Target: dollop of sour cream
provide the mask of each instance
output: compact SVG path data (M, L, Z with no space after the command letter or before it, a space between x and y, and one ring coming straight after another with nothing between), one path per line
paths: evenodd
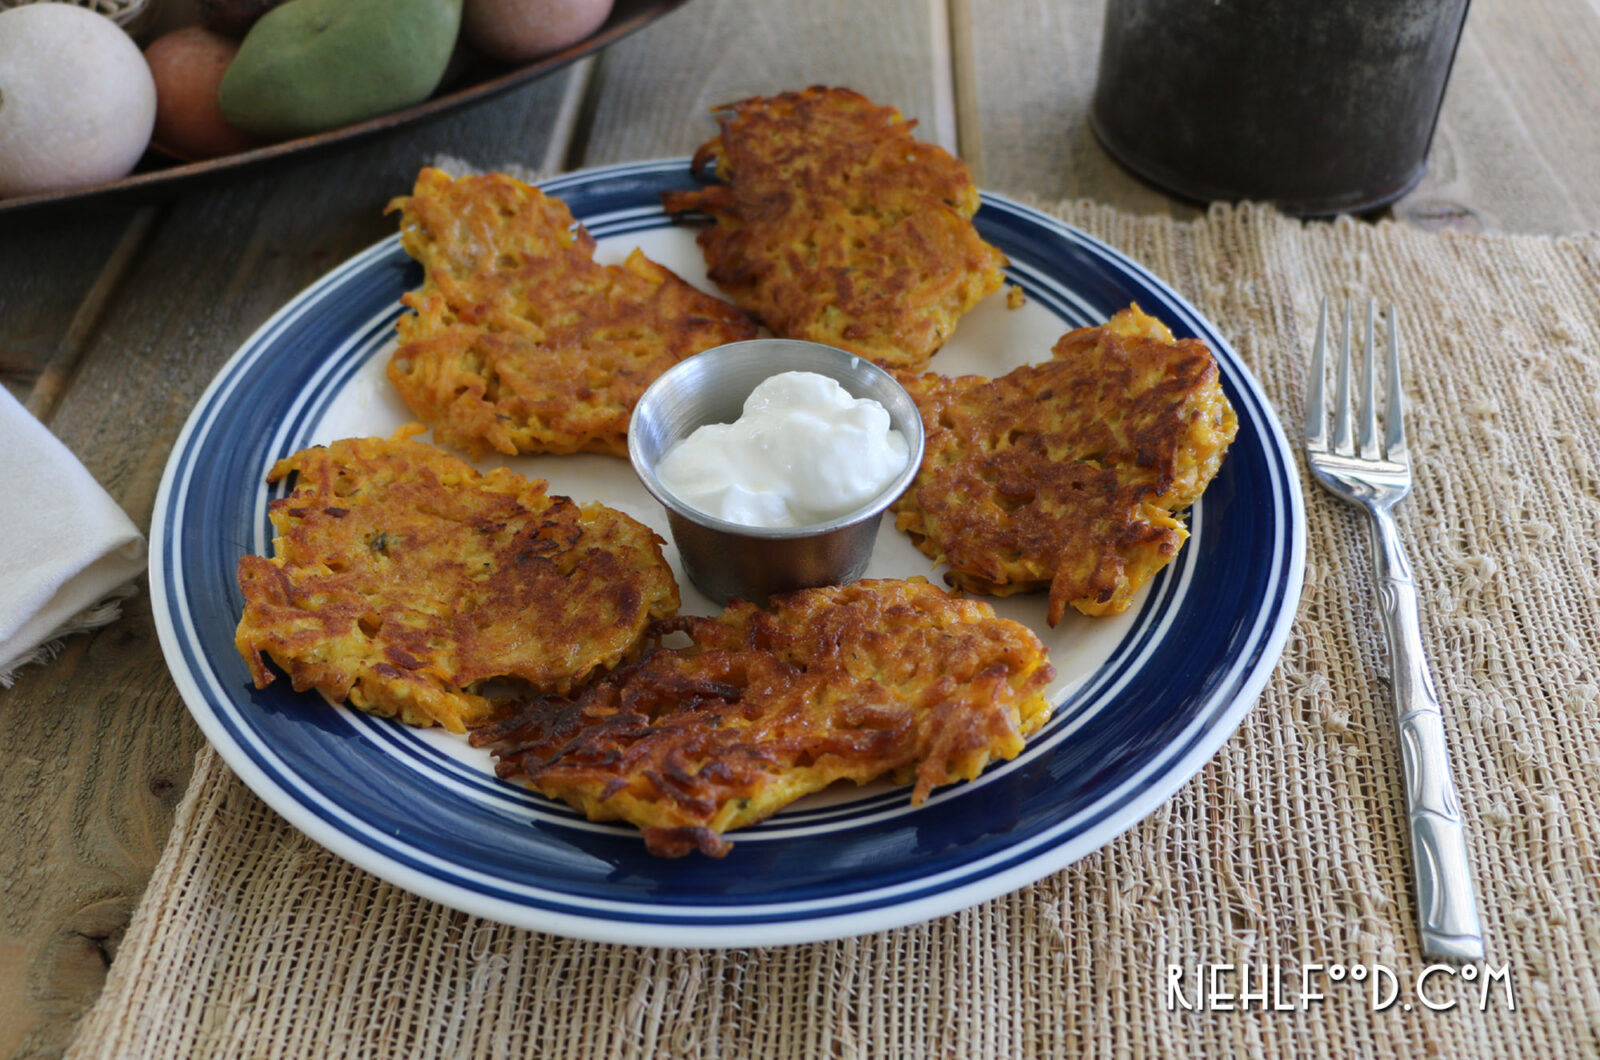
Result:
M752 391L735 423L703 425L666 452L655 468L661 484L686 504L717 518L753 527L790 527L822 523L846 514L873 499L905 469L910 458L909 445L879 401L853 398L836 380L811 372L784 372L766 379Z

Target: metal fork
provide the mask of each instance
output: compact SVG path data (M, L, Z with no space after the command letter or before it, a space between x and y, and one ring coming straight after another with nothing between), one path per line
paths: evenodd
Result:
M1305 405L1305 447L1307 462L1316 479L1334 494L1371 514L1374 565L1393 674L1393 687L1402 752L1421 938L1425 954L1460 961L1482 960L1484 947L1466 849L1464 826L1447 754L1440 707L1423 652L1414 579L1390 510L1410 491L1412 479L1403 423L1397 316L1392 305L1387 310L1387 393L1384 436L1380 446L1375 391L1376 302L1369 300L1362 385L1365 393L1356 437L1352 437L1351 362L1351 314L1348 299L1345 304L1342 355L1338 366L1332 439L1328 435L1324 384L1329 305L1324 298L1318 323Z

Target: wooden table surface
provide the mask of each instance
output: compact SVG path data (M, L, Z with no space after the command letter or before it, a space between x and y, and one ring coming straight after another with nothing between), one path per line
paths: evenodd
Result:
M74 452L144 530L170 449L192 406L218 367L271 312L332 266L394 230L381 209L427 159L445 153L484 167L512 161L547 172L688 153L713 131L706 111L715 103L817 83L849 85L920 120L922 135L962 153L984 188L1049 198L1088 197L1134 212L1193 216L1198 212L1129 177L1099 149L1086 122L1101 36L1103 0L696 0L595 58L448 118L162 204L0 233L0 377ZM120 621L95 635L71 637L57 660L28 668L0 702L0 1056L57 1056L97 993L162 846L202 737L175 692L157 643L147 595L139 596ZM1391 211L1405 223L1470 230L1553 233L1600 228L1600 0L1477 0L1472 6L1424 180Z

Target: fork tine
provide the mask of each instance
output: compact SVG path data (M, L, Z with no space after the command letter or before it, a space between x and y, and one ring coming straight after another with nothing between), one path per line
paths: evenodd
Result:
M1309 447L1315 449L1325 449L1327 444L1327 411L1324 391L1325 379L1325 352L1328 317L1328 302L1325 295L1322 299L1305 398L1304 421L1306 442Z
M1351 363L1351 332L1350 303L1348 297L1345 302L1343 340L1336 384L1334 432L1332 448L1335 452L1354 455L1351 432L1351 402L1350 385Z
M1363 350L1363 404L1361 409L1358 440L1360 455L1365 459L1376 460L1381 458L1377 437L1377 412L1375 388L1375 365L1377 350L1375 341L1376 311L1376 299L1369 298L1366 335Z
M1404 400L1400 371L1398 347L1398 317L1396 308L1391 304L1387 307L1388 327L1387 372L1388 378L1386 409L1386 432L1385 447L1387 459L1397 463L1406 463L1408 457L1404 424Z

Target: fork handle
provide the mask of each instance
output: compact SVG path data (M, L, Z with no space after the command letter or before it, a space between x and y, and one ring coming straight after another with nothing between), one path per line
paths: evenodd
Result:
M1484 947L1466 845L1464 824L1447 752L1442 713L1423 651L1417 594L1411 569L1389 510L1374 509L1373 553L1384 629L1390 652L1394 696L1401 742L1421 938L1426 955L1461 961L1482 960Z

